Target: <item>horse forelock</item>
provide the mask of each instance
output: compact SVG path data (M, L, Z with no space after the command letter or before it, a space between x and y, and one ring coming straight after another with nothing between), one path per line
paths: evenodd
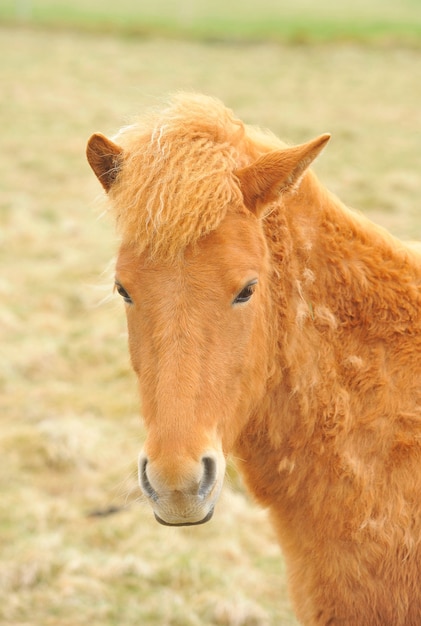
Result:
M140 120L122 130L116 139L123 149L123 158L120 172L110 196L116 215L118 228L124 241L133 245L141 252L147 249L152 256L167 258L176 256L189 245L218 227L229 207L242 205L241 193L234 171L247 162L245 125L218 101L201 96L179 96L173 100L167 108Z

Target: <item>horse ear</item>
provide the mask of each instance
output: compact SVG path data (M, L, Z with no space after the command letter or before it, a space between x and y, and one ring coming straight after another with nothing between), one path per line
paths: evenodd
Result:
M260 207L274 200L283 192L298 184L305 171L322 150L330 138L330 134L324 134L304 144L270 152L266 154L250 165L235 172L240 182L240 186L245 204L253 213L260 213Z
M88 142L86 151L87 159L92 169L107 193L109 191L117 176L120 164L119 164L122 148L100 133L96 133L91 136Z

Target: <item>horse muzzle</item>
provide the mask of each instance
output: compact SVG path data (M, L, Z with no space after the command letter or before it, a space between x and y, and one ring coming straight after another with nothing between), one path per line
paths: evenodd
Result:
M222 454L218 452L207 452L197 462L183 463L168 462L164 463L148 459L147 454L141 453L139 460L139 481L141 489L151 505L156 519L159 523L169 526L187 526L203 524L211 519L222 486L225 470L225 460Z

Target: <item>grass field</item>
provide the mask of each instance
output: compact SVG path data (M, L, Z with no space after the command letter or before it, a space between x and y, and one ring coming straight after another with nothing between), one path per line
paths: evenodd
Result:
M0 19L15 22L54 26L141 36L160 35L198 39L240 41L267 40L298 43L320 41L342 40L388 42L403 42L418 46L421 42L421 4L416 0L343 0L335 4L326 0L316 3L311 0L258 0L229 0L155 0L151 2L136 3L132 0L120 0L117 4L100 0L73 0L3 0L0 10Z
M94 130L112 133L145 106L154 105L163 94L178 89L195 89L220 97L247 121L271 128L284 139L295 143L329 130L334 138L315 168L325 183L343 199L404 238L421 239L421 168L420 47L402 45L368 46L350 41L290 46L272 42L249 44L115 37L97 33L11 26L0 27L1 124L0 249L0 624L22 626L135 626L267 626L296 624L287 599L283 560L265 516L245 495L234 471L211 523L194 529L173 529L157 526L147 505L140 501L136 483L136 458L143 439L135 383L128 364L124 314L121 303L112 296L112 259L117 246L112 223L102 216L101 191L84 159L85 141ZM403 23L410 3L401 3ZM105 515L112 507L123 508L119 513ZM32 7L51 7L45 0ZM122 14L130 3L119 3ZM394 5L385 2L385 14Z

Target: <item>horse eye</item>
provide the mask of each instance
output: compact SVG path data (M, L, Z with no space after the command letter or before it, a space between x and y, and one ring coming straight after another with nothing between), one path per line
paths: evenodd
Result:
M130 296L120 283L116 282L115 285L116 289L119 294L124 300L127 304L132 304L132 300Z
M242 290L236 297L233 302L233 304L237 304L244 303L250 300L255 290L257 284L257 280L254 280L245 286Z

